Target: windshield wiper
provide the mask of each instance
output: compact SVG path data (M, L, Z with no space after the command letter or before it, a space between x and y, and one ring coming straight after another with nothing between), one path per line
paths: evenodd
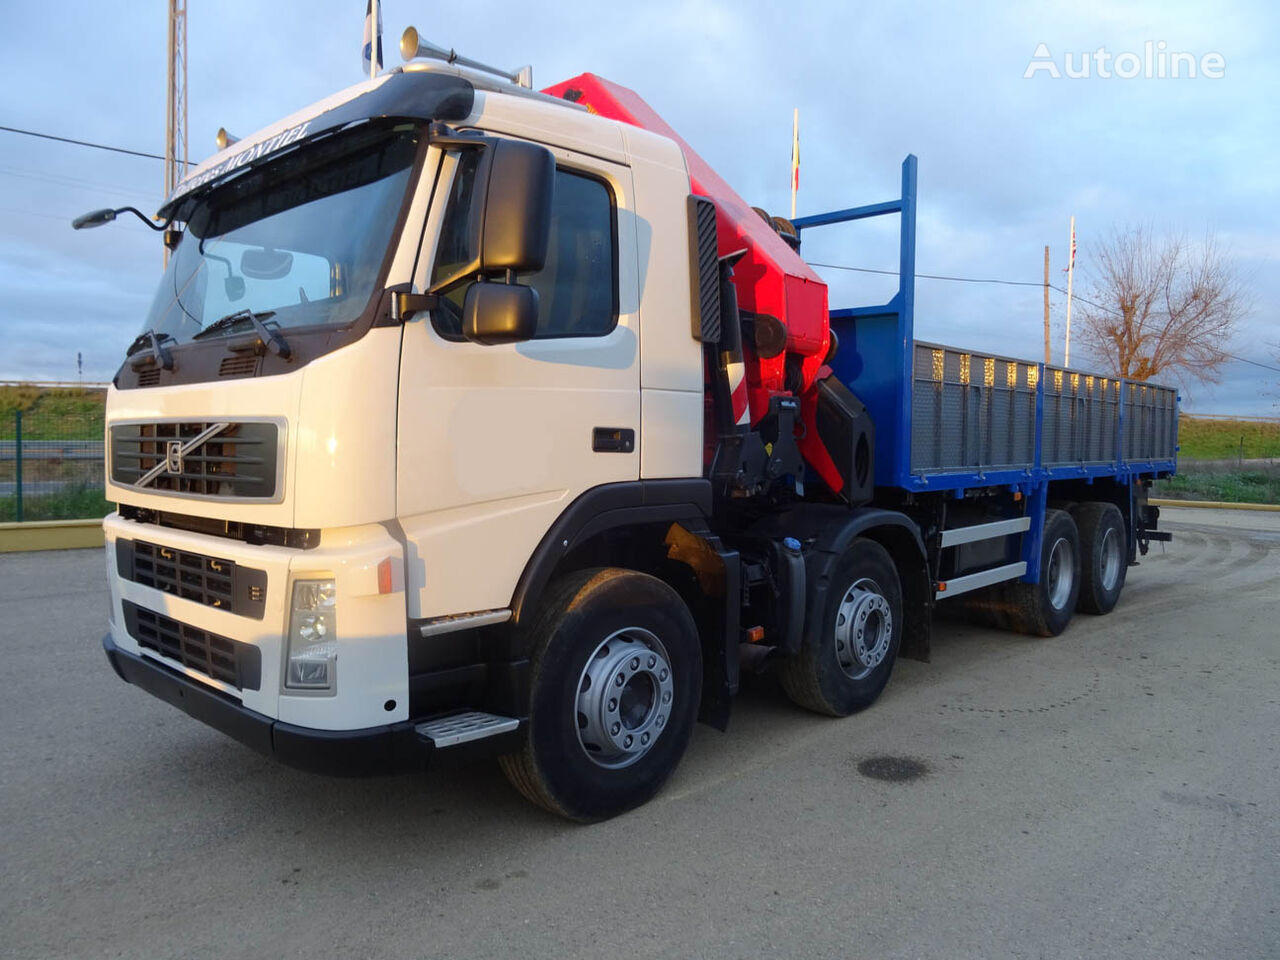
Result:
M153 363L158 362L164 370L174 370L174 363L172 357L168 350L163 346L161 341L175 339L169 334L164 332L157 334L149 328L141 334L134 340L126 351L127 358L145 349L148 355L133 364L135 368L143 365L148 360Z
M215 321L194 335L192 339L198 339L230 328L243 321L251 323L271 352L285 360L290 359L292 352L287 342L279 332L268 327L263 321L274 315L275 311L269 310L256 313L246 308L229 314Z

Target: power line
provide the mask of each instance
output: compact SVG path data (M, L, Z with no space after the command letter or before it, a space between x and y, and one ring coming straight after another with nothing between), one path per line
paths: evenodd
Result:
M12 208L0 208L0 213L19 215L52 220L65 224L69 224L72 218L43 212L30 211Z
M6 126L0 126L0 131L2 131L54 141L94 148L118 153L152 159L165 160L164 156L93 142L75 139Z
M1233 360L1262 368L1274 372L1280 373L1280 367L1276 367L1252 360L1231 354L1225 354Z
M1011 286L1044 287L1043 281L1021 281L992 278L975 278L917 273L916 278L956 282L994 284ZM811 266L855 272L889 276L899 276L901 272L894 270L886 270L816 262L810 262ZM1280 373L1280 368L1229 353L1223 353L1230 359L1275 372ZM1072 298L1119 317L1120 312L1075 293ZM1064 294L1068 291L1054 284L1047 284L1051 289Z
M916 273L917 278L959 282L997 284L1002 285L1043 287L1043 282L1039 281L1034 282L987 278L974 278ZM810 262L811 266L882 275L898 276L900 271L874 269L815 262Z
M91 192L113 194L135 198L145 195L146 191L139 188L116 184L108 184L59 175L0 166L0 176L9 176Z

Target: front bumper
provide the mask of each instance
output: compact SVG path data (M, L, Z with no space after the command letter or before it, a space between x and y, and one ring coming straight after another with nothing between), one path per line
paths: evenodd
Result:
M280 721L248 709L228 695L196 681L156 661L119 649L109 633L102 641L107 658L118 676L259 752L296 768L334 776L364 776L423 770L434 748L432 742L419 736L412 722L406 721L356 730L334 731L311 729Z

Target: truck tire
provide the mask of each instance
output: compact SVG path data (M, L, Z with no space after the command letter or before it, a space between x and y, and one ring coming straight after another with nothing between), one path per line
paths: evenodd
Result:
M877 542L859 537L835 564L818 629L807 631L801 651L783 662L779 674L782 687L793 702L812 711L832 716L846 716L870 705L878 698L889 678L900 647L903 628L902 592L898 573L887 550Z
M532 642L529 719L521 751L500 758L500 765L511 783L529 800L555 814L580 822L604 820L645 802L655 794L676 767L687 746L697 716L702 684L701 648L694 620L680 596L667 583L646 574L615 568L597 568L568 574L551 585L528 632Z
M1047 637L1060 635L1069 622L1075 610L1080 590L1080 537L1071 515L1063 510L1047 509L1045 516L1042 544L1039 582L1034 584L1016 582L1006 585L1005 604L1011 628L1022 633Z
M1085 502L1077 505L1071 512L1079 532L1081 563L1081 579L1077 610L1098 615L1109 613L1115 606L1125 583L1128 557L1127 533L1123 517L1116 505L1106 502Z

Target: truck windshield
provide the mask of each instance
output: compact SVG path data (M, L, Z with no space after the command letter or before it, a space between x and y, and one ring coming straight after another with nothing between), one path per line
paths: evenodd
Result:
M170 260L142 330L182 343L190 340L229 315L250 312L284 328L348 325L360 316L370 299L408 184L420 136L417 126L353 132L299 151L242 176L204 198L190 214L184 236ZM235 322L207 331L210 336L242 331Z

